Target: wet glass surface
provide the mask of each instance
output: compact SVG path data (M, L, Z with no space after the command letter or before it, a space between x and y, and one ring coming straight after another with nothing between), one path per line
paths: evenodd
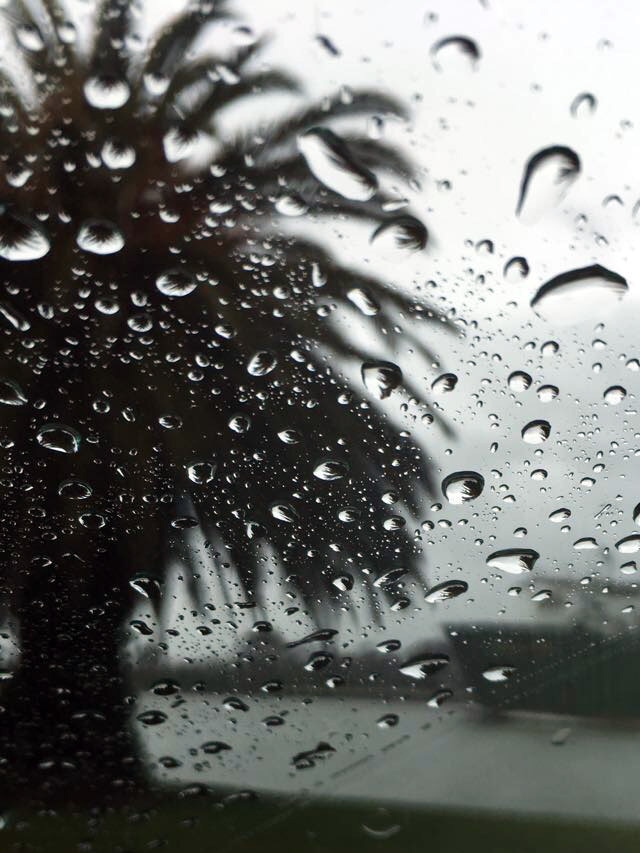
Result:
M632 850L638 841L634 748L640 712L637 556L640 540L636 249L640 202L636 107L629 93L637 66L633 3L477 2L301 2L6 0L0 3L4 71L0 77L0 480L3 492L0 587L0 849L12 851L272 850L424 850Z

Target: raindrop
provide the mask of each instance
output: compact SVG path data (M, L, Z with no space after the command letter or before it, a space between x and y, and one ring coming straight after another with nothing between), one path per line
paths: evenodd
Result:
M299 443L302 437L301 433L297 430L293 429L286 429L279 432L278 435L279 439L284 443L290 445L294 445Z
M191 274L181 269L174 269L165 272L156 279L156 287L161 294L171 297L182 297L190 294L195 290L197 283Z
M82 480L72 478L64 481L59 485L58 494L62 497L72 500L87 500L93 493L91 486Z
M511 390L516 393L521 393L526 391L531 386L532 380L531 376L527 373L523 371L514 371L508 378L508 385Z
M308 205L298 194L287 194L279 197L275 203L275 207L278 213L290 217L297 217L305 214L308 210Z
M39 52L43 50L45 45L43 38L39 30L35 25L23 24L15 28L15 33L18 44L24 49L30 52Z
M503 273L506 280L512 283L515 283L522 280L528 276L530 271L528 261L523 257L513 257L505 265Z
M496 666L485 670L482 674L487 681L494 683L502 683L508 681L516 672L516 668L512 666Z
M145 725L150 726L159 725L167 720L167 716L164 712L156 710L149 710L138 714L136 719Z
M584 118L590 116L595 112L597 105L596 97L590 93L579 93L574 99L571 104L570 109L571 115L575 118Z
M449 698L453 696L453 692L448 689L443 689L434 693L427 702L428 707L436 709L443 705Z
M378 314L380 310L380 306L369 292L361 288L353 288L347 292L347 298L366 316L374 316Z
M56 422L45 425L39 429L36 437L37 441L40 446L49 450L67 454L72 454L78 452L81 439L80 434L73 428Z
M201 745L202 752L208 755L216 755L222 753L222 752L231 750L231 746L225 742L219 741L209 741Z
M561 326L588 320L600 319L603 314L615 307L628 291L628 283L622 276L597 264L588 267L567 271L555 277L540 287L531 301L531 306L540 317Z
M193 131L180 127L171 127L165 134L163 140L163 148L166 160L170 163L177 163L190 157L194 152L201 137L199 131Z
M13 380L7 379L0 379L0 403L12 406L20 406L27 403L27 398L19 384Z
M260 351L252 356L247 366L247 370L251 375L259 377L264 376L273 371L277 364L277 360L274 354L268 351Z
M389 654L399 650L401 647L401 641L394 639L386 640L380 642L376 645L376 649L382 654Z
M491 554L486 561L486 565L501 572L510 574L517 575L532 571L536 562L540 555L535 551L531 549L505 549Z
M545 442L550 435L551 429L549 422L542 420L535 420L528 423L521 431L522 439L529 444L540 444Z
M480 51L476 42L465 36L450 36L439 40L432 46L430 53L434 67L439 71L450 70L460 66L461 59L465 68L475 69L480 58Z
M399 718L397 714L388 713L384 715L377 720L377 726L383 729L386 729L394 727L398 724Z
M476 499L482 493L484 486L484 478L478 473L471 471L463 471L450 474L442 481L442 490L443 494L451 504L460 505Z
M102 147L101 156L104 163L109 169L116 170L120 170L127 169L133 166L136 160L136 153L134 148L122 142L115 140L107 140Z
M627 394L626 389L621 386L610 386L604 393L603 397L606 403L612 406L620 404L625 398Z
M212 461L192 461L187 468L187 473L190 480L195 484L202 485L209 483L214 479L217 468L217 463Z
M468 590L468 585L465 581L457 580L452 580L443 582L431 588L425 597L425 601L431 604L445 602L457 597Z
M528 222L536 221L548 208L559 203L580 173L581 167L579 156L571 149L564 146L552 146L541 150L531 157L526 164L521 184L516 211L516 215Z
M6 208L0 207L0 257L9 261L25 262L40 259L48 253L50 248L50 243L46 235L40 227L21 216L7 212Z
M458 377L452 373L445 373L435 379L431 385L431 389L434 394L442 394L450 392L454 390L458 381Z
M551 385L541 385L537 390L537 395L540 400L545 403L550 402L557 398L559 393L559 389L555 386Z
M288 504L274 504L271 508L271 515L277 520L287 523L293 523L297 520L298 516L296 512L292 506Z
M640 552L640 534L632 534L618 541L615 546L618 552L624 554L630 554Z
M372 198L379 186L374 174L356 161L345 142L331 130L323 127L314 127L297 136L297 144L310 170L319 181L330 189L348 199L366 202Z
M108 75L100 75L89 78L84 85L84 94L89 105L97 109L106 110L116 110L125 105L129 99L130 89L127 81Z
M338 634L338 631L334 629L320 629L310 634L305 636L299 640L287 643L287 648L294 648L308 643L321 641L322 642L326 642L330 640Z
M549 516L549 520L555 523L559 523L571 517L571 510L564 508L562 508L552 512Z
M314 672L323 669L333 661L333 655L322 651L318 651L310 654L304 666L304 669L309 672Z
M409 215L401 215L387 221L378 226L371 235L370 242L380 248L383 252L395 255L396 251L409 251L413 252L422 250L426 247L428 240L428 232L426 226L418 219Z
M100 219L91 219L84 222L78 232L76 239L77 245L83 250L90 253L100 255L110 255L118 252L126 245L122 234L115 224L109 221Z
M402 382L402 373L400 368L394 363L384 361L364 362L361 369L362 380L366 388L380 400L387 398Z
M331 481L344 478L348 472L348 468L345 463L337 461L327 461L318 465L313 472L315 477L322 480Z
M437 673L449 664L449 657L444 654L434 654L414 658L402 666L399 671L402 674L413 679L422 680Z

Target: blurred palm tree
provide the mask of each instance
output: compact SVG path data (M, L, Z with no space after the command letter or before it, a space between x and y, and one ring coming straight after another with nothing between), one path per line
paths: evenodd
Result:
M169 551L180 552L193 568L187 581L195 593L205 566L186 544L186 529L200 524L227 580L228 602L264 604L265 576L284 566L280 597L271 606L326 613L331 600L364 594L377 609L407 603L404 585L417 565L415 546L396 520L385 525L381 492L396 489L407 506L416 506L429 481L424 458L375 402L366 402L343 371L353 362L365 363L381 398L401 381L394 367L380 362L384 331L410 312L422 320L442 318L400 296L387 283L340 264L318 238L294 236L280 224L286 214L300 214L319 235L323 218L386 225L389 198L377 187L376 170L411 179L413 168L394 147L346 129L340 137L329 128L365 116L403 112L395 99L370 91L335 97L230 137L223 132L222 109L268 93L298 91L288 74L255 65L262 44L241 27L226 26L233 47L222 57L193 50L207 27L227 19L223 2L195 2L143 46L136 38L137 5L124 0L98 2L94 36L86 45L58 0L11 0L3 11L27 72L2 77L0 144L0 272L2 289L1 466L5 496L2 532L2 598L20 627L21 664L0 695L3 795L29 789L48 799L132 788L138 773L126 721L130 713L117 657L122 622L137 595L158 601ZM348 340L348 331L330 318L332 303L350 306L347 294L369 314L369 350ZM423 246L428 236L420 223L405 214L392 222L400 242ZM340 192L318 181L309 167L349 182L353 192ZM18 56L10 50L6 67L17 68Z

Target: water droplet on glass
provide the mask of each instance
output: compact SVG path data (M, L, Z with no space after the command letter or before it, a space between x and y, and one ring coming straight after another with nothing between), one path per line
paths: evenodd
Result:
M637 553L640 549L640 534L632 534L618 541L615 546L619 553L626 554Z
M537 395L540 400L545 403L550 402L557 398L559 393L559 389L555 386L551 385L541 385L537 390Z
M165 272L156 279L156 287L161 294L171 297L180 297L185 296L191 293L195 290L197 283L192 275L185 271L180 269L173 269Z
M399 669L400 673L413 679L422 680L437 673L449 664L449 657L444 654L434 654L417 657L409 661Z
M536 153L527 161L521 184L516 211L516 215L526 222L533 222L540 218L548 209L558 204L580 174L581 166L579 157L573 150L565 146L551 146Z
M559 523L571 517L571 510L564 508L562 508L552 512L549 516L549 520L555 523Z
M532 571L536 562L540 555L535 551L531 549L505 549L493 553L487 558L486 563L489 567L505 573L517 575Z
M597 105L597 100L593 94L584 92L577 95L572 102L570 108L571 115L575 118L584 118L590 116L595 112Z
M439 40L431 47L430 53L433 65L439 71L452 70L456 68L475 69L480 58L480 51L477 43L468 37L456 35L447 37Z
M80 435L74 428L58 423L49 423L40 428L36 436L38 444L42 447L50 450L66 454L72 454L78 452L81 439Z
M0 379L0 403L12 406L20 406L27 403L27 398L19 384L13 380L7 379Z
M523 371L514 371L508 378L508 385L511 390L516 393L523 393L531 386L532 380L531 376L527 373Z
M531 302L531 306L540 317L556 324L566 325L586 320L595 321L614 308L628 291L627 281L620 275L597 264L588 267L567 271L555 277L540 287Z
M268 351L260 351L252 356L247 366L247 370L251 375L259 377L266 375L273 371L277 364L277 360L274 354Z
M426 246L428 241L428 232L426 226L418 219L409 215L401 215L379 225L372 234L370 240L373 245L391 258L396 257L396 252L414 252L423 250Z
M493 683L502 683L508 681L516 672L516 668L512 666L496 666L485 670L482 674L485 679Z
M626 389L621 386L612 386L605 390L603 397L606 403L613 406L621 403L625 398L627 394Z
M82 480L71 478L64 481L59 485L58 494L62 497L72 500L87 500L93 493L91 486Z
M24 49L30 52L39 52L43 50L45 45L43 38L39 30L36 26L28 24L23 24L15 28L15 33L18 44Z
M366 316L374 316L379 313L380 307L371 294L367 291L361 288L353 288L347 292L347 298Z
M167 716L164 712L157 710L148 710L137 715L136 719L145 725L150 726L159 725L167 720Z
M315 477L322 480L331 481L344 478L348 472L348 468L345 463L337 461L327 461L318 465L313 472Z
M371 171L358 163L343 140L330 129L322 127L313 127L297 137L297 145L313 175L328 188L348 199L360 201L367 201L372 198L378 187L377 179Z
M207 741L206 743L202 744L201 748L204 753L208 755L217 755L223 752L231 750L231 746L225 742L219 741Z
M6 260L21 262L37 260L43 257L49 252L50 246L49 240L41 228L24 217L12 214L5 210L0 213L0 256Z
M366 362L362 365L361 372L363 382L366 388L380 400L387 398L402 382L402 373L400 368L393 363L384 361L377 361L375 362Z
M187 468L187 473L190 480L199 485L203 485L212 481L216 475L217 465L214 461L192 461Z
M458 377L452 373L445 373L435 379L431 385L431 389L434 394L442 394L450 392L454 390L458 382Z
M129 99L130 93L129 85L125 80L105 74L91 77L84 83L84 95L90 106L102 110L116 110L124 106Z
M484 486L484 478L478 473L471 471L463 471L450 474L442 481L442 491L444 495L451 504L459 505L476 499L482 493Z
M551 429L549 422L542 420L536 420L528 423L521 431L522 439L529 444L540 444L545 442L550 435Z
M287 194L278 197L275 203L275 207L278 213L290 217L297 217L305 214L308 210L308 205L298 194Z
M100 255L110 255L118 252L125 246L123 235L114 223L107 220L97 219L91 219L83 223L78 232L76 239L78 246L83 250L90 253Z
M468 590L468 585L465 581L457 580L453 580L443 582L431 588L425 597L425 601L431 604L445 602L450 600L464 593Z
M121 170L131 168L134 164L136 160L136 153L133 147L117 140L107 140L102 147L101 154L102 159L107 168L114 170Z
M524 257L513 257L505 265L503 273L506 280L512 283L515 283L524 279L529 275L529 265L527 261Z

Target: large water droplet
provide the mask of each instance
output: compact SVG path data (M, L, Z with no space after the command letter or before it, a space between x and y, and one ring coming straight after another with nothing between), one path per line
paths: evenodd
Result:
M450 392L454 390L458 382L458 377L452 373L445 373L438 377L432 382L431 389L433 393L438 395Z
M516 393L522 393L529 389L532 382L531 376L527 373L523 371L514 371L508 378L509 389Z
M76 241L79 247L86 252L99 255L110 255L118 252L126 245L122 234L115 224L107 220L97 219L91 219L84 222L77 234Z
M618 541L615 546L619 553L626 554L637 553L640 549L640 534L632 534Z
M628 284L625 278L597 264L587 267L568 271L555 277L540 287L531 301L531 306L539 316L556 324L563 325L580 322L584 320L597 321L618 304L628 291Z
M495 552L488 557L486 561L486 565L501 572L517 575L532 571L534 566L540 555L535 551L531 549L507 549Z
M496 666L485 670L482 674L486 680L495 683L502 683L508 681L516 672L516 668L512 666Z
M89 78L84 85L84 94L87 101L93 108L104 110L116 110L125 105L129 99L130 91L128 83L122 79L108 75L99 75Z
M565 146L551 146L538 152L529 159L525 167L519 194L516 213L523 221L534 222L549 209L559 203L580 173L581 166L579 157L573 150Z
M328 460L318 465L314 470L314 476L321 480L330 481L342 479L348 474L348 467L344 462Z
M20 406L27 403L27 398L19 384L13 380L7 379L0 379L0 403L12 406Z
M467 36L449 36L438 41L432 46L430 53L434 67L439 71L450 70L461 67L475 69L480 58L480 51L477 43Z
M529 265L527 261L524 257L512 257L506 264L504 268L504 275L507 281L514 283L522 280L529 275Z
M398 251L403 252L413 252L422 250L426 247L428 240L428 232L426 226L418 219L409 215L401 215L383 223L376 228L370 238L371 242L386 255L394 257Z
M214 461L192 461L187 468L187 473L190 480L199 485L203 485L212 481L216 475L217 465Z
M439 603L448 601L464 593L468 590L468 585L465 581L459 580L449 580L441 583L431 588L425 596L425 601L429 603Z
M50 242L41 228L22 216L2 211L0 215L0 256L6 260L22 262L36 260L45 256L50 248Z
M166 296L173 297L180 297L185 296L191 293L195 290L197 283L192 275L186 271L181 269L173 269L165 272L156 279L156 286L159 292Z
M372 295L367 291L361 288L353 288L347 292L347 298L366 316L374 316L379 313L380 307Z
M40 428L36 436L37 441L39 445L49 450L67 454L72 454L78 452L81 439L80 434L73 428L56 422L47 424Z
M247 366L247 371L254 376L264 376L273 371L277 364L277 360L273 353L266 351L259 351L251 358Z
M548 421L542 420L535 420L528 423L521 431L522 438L526 443L533 444L540 444L545 442L549 437L551 430L551 426Z
M120 170L127 169L133 166L136 160L136 153L133 147L117 140L111 140L105 141L101 153L102 159L107 168L114 170Z
M474 500L482 493L484 486L484 478L476 472L470 471L460 471L448 475L442 482L442 491L444 495L451 504L459 505Z
M449 657L444 654L434 654L417 657L409 661L400 668L400 673L408 677L418 680L422 680L437 673L449 664Z
M366 201L372 198L379 186L374 174L356 161L345 142L330 129L322 127L314 127L297 136L297 144L310 170L317 179L330 189L348 199Z
M366 388L379 399L385 399L402 383L402 373L400 368L392 362L377 361L375 362L366 362L362 365L361 372L363 382Z
M621 386L612 386L605 390L603 397L605 401L608 405L619 405L626 397L627 393L625 388Z

